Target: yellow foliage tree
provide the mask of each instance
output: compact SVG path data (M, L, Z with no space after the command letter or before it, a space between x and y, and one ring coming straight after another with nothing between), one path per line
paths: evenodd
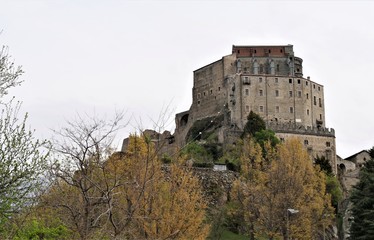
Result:
M72 231L72 236L77 239L204 239L209 231L209 227L205 222L205 205L198 180L185 168L175 165L165 168L157 158L157 150L151 140L146 136L131 135L126 152L112 154L110 146L112 134L116 131L122 116L118 115L112 122L108 122L94 118L92 122L87 122L80 118L58 133L62 140L54 145L56 160L51 169L56 179L48 191L43 197L43 207L48 208Z
M242 168L240 180L234 185L232 193L234 201L239 202L244 211L244 218L249 224L247 232L252 240L260 236L265 236L271 239L288 238L307 239L316 239L322 236L326 227L331 224L333 217L333 209L330 204L330 196L326 194L325 183L325 175L317 168L315 168L307 153L301 144L298 139L292 139L282 144L275 149L265 148L272 154L266 154L267 159L264 159L258 145L251 140L247 141L244 145L244 150L241 158Z
M204 222L206 205L202 197L201 187L198 181L187 168L175 164L165 167L162 171L162 166L156 155L151 142L145 137L130 136L128 149L125 155L114 157L108 161L108 174L120 176L124 181L123 186L118 189L113 206L113 210L112 225L115 230L115 235L121 235L131 239L205 239L209 232L209 226Z

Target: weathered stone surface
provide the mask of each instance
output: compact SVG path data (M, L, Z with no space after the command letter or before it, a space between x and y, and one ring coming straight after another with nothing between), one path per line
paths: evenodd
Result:
M247 121L246 117L251 110L260 115L264 120L269 128L274 130L278 137L285 139L293 137L300 139L313 157L324 156L330 161L334 173L337 174L336 161L335 131L325 127L324 86L308 78L303 78L303 72L302 59L294 55L293 45L271 46L237 46L233 45L232 54L223 57L219 60L202 67L194 71L192 102L190 109L176 115L175 143L180 149L187 144L187 134L196 121L208 118L214 118L223 114L225 118L225 125L218 130L220 143L229 143L236 140L232 137L237 132L242 130Z
M208 202L210 206L219 206L227 202L233 182L237 179L239 175L237 172L229 171L215 171L209 168L193 168L194 175L200 180L203 190L204 196Z

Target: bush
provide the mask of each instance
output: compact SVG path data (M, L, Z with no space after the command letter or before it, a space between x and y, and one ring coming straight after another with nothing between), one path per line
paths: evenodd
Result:
M161 161L165 164L169 164L173 161L172 160L171 156L166 153L164 153L161 158Z

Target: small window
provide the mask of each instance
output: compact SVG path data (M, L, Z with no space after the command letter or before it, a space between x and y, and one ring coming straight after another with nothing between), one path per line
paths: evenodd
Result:
M276 67L277 72L279 72L280 71L280 67L278 63Z
M306 97L308 100L309 98L309 94L307 92Z
M300 69L298 67L296 71L299 72L300 72Z
M237 53L240 53L240 50L237 50Z
M206 92L204 90L203 95L206 96Z
M278 97L279 97L279 90L275 90L275 96Z
M292 79L289 79L289 83L292 84Z
M290 113L293 113L294 111L293 107L290 107L289 111L290 109Z
M248 96L249 94L249 89L245 89L245 95Z
M301 98L302 92L300 91L298 91L298 97Z
M247 105L245 106L246 112L249 112L249 106Z
M306 83L306 86L308 86L308 81L304 82Z
M262 83L262 78L259 78L259 82Z
M320 86L318 86L318 91L320 91Z
M254 53L256 53L257 52L255 48Z
M285 142L285 139L284 138L280 138L281 143L282 142Z
M316 96L314 96L314 105L316 105Z
M314 83L313 86L314 90L316 86L315 85Z
M322 101L320 97L319 100L319 107L322 107Z
M214 93L213 92L212 88L211 90L210 88L210 94Z
M322 114L320 114L320 120L322 120Z
M299 85L301 83L300 79L298 79L297 82Z
M196 103L198 103L199 106L200 104L200 100Z
M218 87L218 91L220 91L220 89L222 88Z
M259 96L263 96L263 90L259 90Z
M245 76L243 80L243 84L246 85L250 85L250 81L249 77Z
M293 96L293 92L291 91L289 91L289 97L292 97Z
M278 78L275 78L275 83L278 83Z
M269 48L268 53L271 53L271 49L270 50Z
M330 147L331 145L331 143L330 142L326 142L326 147Z
M280 107L278 106L277 105L275 109L277 114L278 113L280 112Z
M308 145L309 144L308 140L304 140L304 145Z
M307 115L311 114L310 113L308 108L307 111Z
M283 49L280 49L280 53L283 53Z
M199 92L197 95L198 100L199 99L201 98L201 94Z
M264 107L263 106L259 106L259 110L260 112L264 112Z

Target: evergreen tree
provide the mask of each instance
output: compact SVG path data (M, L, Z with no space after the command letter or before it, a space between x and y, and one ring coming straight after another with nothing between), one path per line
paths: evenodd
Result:
M266 129L266 125L263 119L257 114L252 111L251 110L248 116L247 115L247 120L248 120L244 128L244 131L242 135L242 138L248 135L254 136L255 133Z
M366 162L360 173L360 180L353 190L351 196L351 200L353 204L352 213L354 220L351 226L351 239L372 239L374 235L374 158Z

